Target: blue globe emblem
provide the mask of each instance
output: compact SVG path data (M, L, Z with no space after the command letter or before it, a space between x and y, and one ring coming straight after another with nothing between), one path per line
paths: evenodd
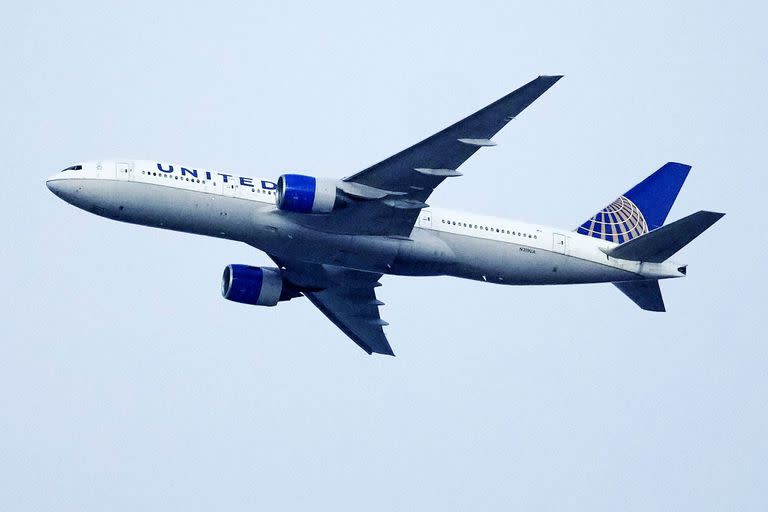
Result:
M648 225L640 209L630 200L624 196L620 197L583 224L577 229L578 233L613 242L623 243L648 232Z

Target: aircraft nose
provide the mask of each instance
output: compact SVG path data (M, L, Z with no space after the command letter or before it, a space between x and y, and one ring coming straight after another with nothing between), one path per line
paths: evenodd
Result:
M60 180L58 179L49 178L46 182L46 185L49 190L53 193L57 195L59 195L61 188Z
M69 203L74 204L79 194L81 188L77 184L78 180L70 179L56 175L49 178L46 182L47 188L54 194L61 199Z
M46 184L47 188L54 194L62 199L67 200L68 192L71 192L71 182L72 181L57 175L54 175L47 179Z

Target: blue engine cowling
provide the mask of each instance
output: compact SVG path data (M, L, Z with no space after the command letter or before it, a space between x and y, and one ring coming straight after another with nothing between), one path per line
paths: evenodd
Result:
M277 197L276 204L279 209L299 213L329 213L342 204L336 181L331 179L318 178L296 174L286 174L279 177L277 184Z
M225 268L222 278L222 296L229 300L245 304L265 306L275 306L280 300L288 300L292 297L287 296L283 280L279 270L274 268L265 268L236 264L231 264Z

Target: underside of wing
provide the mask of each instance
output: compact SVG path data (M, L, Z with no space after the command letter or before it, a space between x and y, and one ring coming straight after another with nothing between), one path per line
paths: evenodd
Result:
M374 353L394 355L386 336L383 331L383 326L388 325L379 315L379 306L384 304L376 298L375 288L380 286L379 280L381 274L364 272L333 266L272 258L280 266L286 279L297 288L328 318L359 346L369 354Z
M420 210L428 206L425 202L435 188L447 178L462 175L457 169L477 151L483 147L496 145L491 138L559 80L562 76L541 76L473 114L414 145L360 172L343 180L344 190L353 195L358 194L359 199L345 208L327 215L312 215L292 214L293 220L306 226L329 232L357 234L408 236L411 232Z
M381 327L388 324L380 318L373 288L367 290L335 288L319 292L306 292L307 298L353 341L369 354L376 353L387 355L395 355Z
M423 200L447 177L460 175L456 170L478 150L483 147L496 145L491 138L559 80L562 76L541 76L471 115L416 144L344 180L381 189L403 192L414 199Z

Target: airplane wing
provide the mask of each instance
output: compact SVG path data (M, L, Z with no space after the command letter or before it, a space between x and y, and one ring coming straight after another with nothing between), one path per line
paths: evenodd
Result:
M376 298L375 288L379 286L380 274L358 271L330 265L315 264L281 259L271 256L283 271L284 277L295 286L327 317L360 347L368 353L378 353L388 355L394 355L383 329L387 322L381 319L378 308L384 304Z
M496 144L489 139L559 80L562 76L541 76L473 114L414 145L362 171L343 179L354 194L356 187L363 198L346 208L328 215L315 215L293 214L292 219L302 224L326 231L353 234L405 236L410 234L421 209L428 206L425 202L435 188L447 178L462 175L457 169L480 148Z

